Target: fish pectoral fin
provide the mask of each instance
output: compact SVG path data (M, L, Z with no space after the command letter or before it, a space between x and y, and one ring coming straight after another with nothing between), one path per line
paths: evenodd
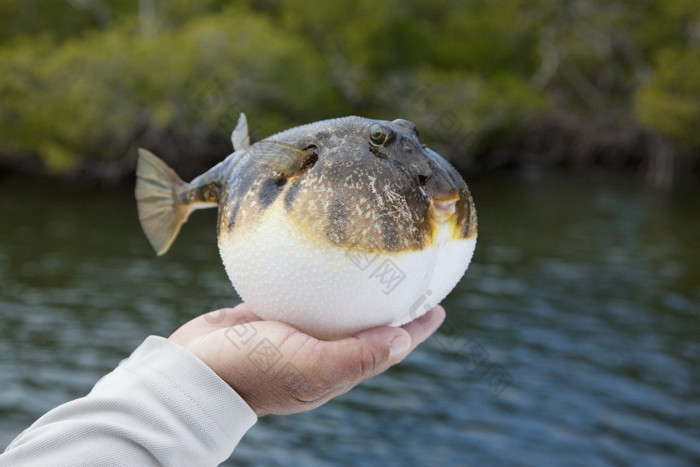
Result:
M259 163L267 166L281 173L286 177L291 177L296 175L306 168L314 164L319 156L312 149L302 150L285 143L271 140L263 140L251 146L249 149L252 159Z
M247 149L250 145L250 141L248 129L247 119L245 114L241 112L237 123L231 135L231 140L233 145L234 151L241 149Z
M138 148L139 155L136 172L137 178L135 192L140 223L151 245L159 256L167 252L179 232L182 225L186 220L191 210L187 203L182 202L178 194L188 187L172 169L160 159L148 150Z

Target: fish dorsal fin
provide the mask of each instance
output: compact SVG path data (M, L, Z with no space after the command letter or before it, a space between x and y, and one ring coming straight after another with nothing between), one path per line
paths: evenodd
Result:
M252 159L277 171L287 177L292 177L316 162L318 156L315 151L308 149L302 150L283 142L271 140L264 140L258 142L250 147L249 151Z
M232 132L231 136L231 140L233 145L234 151L241 149L247 149L250 145L250 140L248 130L247 118L243 112L241 112L236 126Z

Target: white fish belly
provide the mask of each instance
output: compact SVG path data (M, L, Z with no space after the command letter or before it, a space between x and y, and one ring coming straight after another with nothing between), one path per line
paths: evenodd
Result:
M421 251L405 253L378 253L370 254L349 250L310 238L290 224L281 203L275 203L266 210L262 223L251 229L234 229L233 233L222 232L219 239L219 249L227 273L238 294L262 319L286 322L315 337L323 339L336 339L352 335L361 330L382 325L398 326L417 318L442 300L454 287L467 269L476 245L476 237L462 240L450 239L447 226L439 231L433 245Z

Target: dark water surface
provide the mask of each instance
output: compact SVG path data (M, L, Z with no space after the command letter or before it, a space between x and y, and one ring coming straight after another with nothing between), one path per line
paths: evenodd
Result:
M700 191L685 190L670 196L653 196L628 176L619 174L546 175L534 181L505 174L471 182L479 214L479 242L473 264L456 290L444 301L449 321L404 363L317 410L293 416L264 418L248 433L229 463L242 465L700 465ZM3 447L44 412L65 401L83 395L149 334L167 335L185 321L205 311L238 303L216 252L214 212L195 213L169 254L157 259L141 234L131 193L71 190L29 181L1 179L0 188L0 443Z

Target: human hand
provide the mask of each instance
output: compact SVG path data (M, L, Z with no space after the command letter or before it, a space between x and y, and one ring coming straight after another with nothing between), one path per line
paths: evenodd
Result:
M419 318L401 327L378 327L360 332L351 337L333 341L318 340L282 322L262 320L244 303L232 308L218 310L199 316L180 328L168 338L187 349L199 358L238 393L259 416L270 414L289 414L310 410L347 391L366 379L383 372L403 359L438 328L445 318L444 308L437 306Z

